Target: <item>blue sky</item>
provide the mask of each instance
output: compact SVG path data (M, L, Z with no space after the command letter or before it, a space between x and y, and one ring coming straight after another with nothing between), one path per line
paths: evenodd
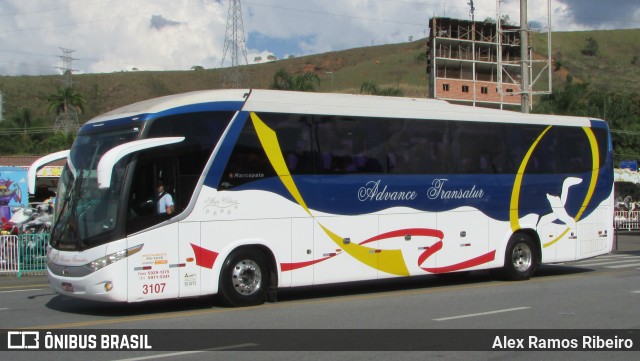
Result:
M0 0L0 75L27 75L60 74L62 48L72 49L73 67L75 73L99 73L137 70L187 70L194 66L216 68L231 63L222 61L229 0ZM244 32L249 64L260 58L262 62L270 55L281 58L314 54L366 46L404 42L411 37L415 40L428 36L427 20L436 15L470 20L470 0L241 0ZM552 31L604 29L640 28L640 0L610 0L606 2L591 0L552 0ZM529 20L547 28L547 0L529 0ZM474 0L475 19L495 18L496 0ZM519 23L519 0L502 0L500 11Z

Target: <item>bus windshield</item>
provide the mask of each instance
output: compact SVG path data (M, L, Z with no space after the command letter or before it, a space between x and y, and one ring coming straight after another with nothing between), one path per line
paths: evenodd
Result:
M136 127L96 133L78 135L72 148L67 165L61 176L58 191L58 198L56 204L56 219L52 232L52 246L58 249L83 249L91 247L91 243L99 241L100 236L110 232L115 228L125 170L127 156L114 166L111 187L106 189L99 189L97 183L97 174L96 170L100 159L104 153L116 146L136 139L140 130Z

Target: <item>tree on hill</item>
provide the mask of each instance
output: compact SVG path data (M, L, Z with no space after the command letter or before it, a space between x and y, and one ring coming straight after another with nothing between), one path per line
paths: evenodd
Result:
M505 15L507 14L501 16L500 21L501 25L513 26L514 24L511 20L509 16L509 15ZM489 24L495 24L496 22L495 18L491 17L487 17L484 19L484 23Z
M588 56L595 56L598 54L599 46L597 42L593 37L589 36L586 40L586 46L581 51L582 54Z
M86 100L81 94L70 87L63 87L65 86L59 88L57 93L51 95L47 98L48 108L49 111L53 111L57 115L68 112L69 108L72 107L79 113L82 113L84 110L84 105L86 104Z
M281 90L304 91L315 91L315 84L320 85L320 79L318 75L312 72L308 72L301 75L295 75L293 76L287 72L285 68L280 68L274 75L273 81L270 87L272 89Z
M612 140L614 148L614 158L617 162L622 159L640 159L640 109L640 95L636 93L603 91L585 83L570 82L562 88L555 88L552 94L541 97L540 101L534 106L534 113L547 114L570 115L592 117L604 119L608 123L612 133Z
M362 84L360 90L360 94L365 94L385 96L403 96L402 91L398 88L390 88L392 87L385 88L381 88L378 84L371 82L367 81Z
M24 129L26 136L26 129L31 127L33 120L33 115L31 109L27 108L19 108L15 113L12 119L16 126Z

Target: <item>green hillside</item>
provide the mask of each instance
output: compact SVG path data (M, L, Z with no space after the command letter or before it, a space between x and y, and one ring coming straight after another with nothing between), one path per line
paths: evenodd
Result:
M552 34L552 57L555 63L560 63L560 69L556 72L556 80L564 81L567 74L571 74L574 79L583 82L589 83L594 87L601 90L640 93L640 29L591 31L577 32L557 32ZM546 52L547 42L546 36L536 36L533 43L535 53ZM588 46L588 38L594 39L598 49L596 56L589 56L582 53Z
M382 86L400 87L406 96L425 97L427 93L426 62L423 57L417 59L426 49L426 39L408 43L360 48L283 60L260 64L244 66L252 88L269 88L275 73L279 68L285 68L291 75L312 71L318 74L321 80L318 92L358 92L362 83L366 81L373 81ZM183 71L134 71L99 74L80 74L72 76L73 87L84 96L87 102L81 122L107 111L137 101L165 95L203 89L215 89L221 87L221 79L226 69ZM4 118L9 118L18 109L25 107L31 109L36 118L48 118L53 122L54 115L47 112L47 97L55 92L61 84L62 76L2 76L0 80L0 89L4 94Z
M269 88L275 73L282 68L294 76L313 71L322 80L316 91L327 92L358 93L363 82L372 82L384 88L391 87L400 89L405 97L426 97L428 91L425 56L427 39L412 42L360 48L281 60L243 67L253 88ZM631 94L634 100L640 97L640 29L623 30L553 33L552 52L554 60L553 84L558 94L569 95L569 103L576 104L573 93L562 92L568 79L573 85L580 84L581 97L587 92ZM128 71L99 74L78 74L72 76L73 86L86 100L85 111L80 116L81 123L109 110L144 99L188 91L220 88L224 74L230 69L202 69L185 71ZM62 76L0 76L0 90L3 94L5 122L0 123L0 139L6 139L7 129L25 126L13 121L18 111L28 109L31 115L30 126L51 127L56 116L47 110L47 97L55 93L62 83ZM25 135L21 146L7 145L0 141L0 154L9 154L50 151L69 139L46 143L48 135L34 135L29 138ZM546 54L546 34L535 34L532 42L534 53ZM609 103L606 97L603 105L582 107L584 115L601 117ZM542 107L542 111L568 115L575 110L566 108ZM594 55L585 55L585 50L595 44L597 48ZM616 128L628 130L628 125L613 122ZM624 151L640 154L631 144ZM533 104L541 104L539 96ZM629 121L635 119L629 114ZM621 108L620 112L630 112Z

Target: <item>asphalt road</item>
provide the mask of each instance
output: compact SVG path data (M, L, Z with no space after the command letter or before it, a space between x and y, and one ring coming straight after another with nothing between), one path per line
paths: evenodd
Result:
M76 300L55 294L50 290L44 277L0 277L0 327L7 330L66 330L107 332L117 330L205 330L205 334L195 333L193 338L209 338L215 351L179 350L169 347L159 351L61 352L37 352L15 351L5 353L13 360L101 360L162 358L167 360L230 359L246 360L265 359L281 360L394 359L410 360L431 357L451 359L507 359L526 360L553 359L634 359L634 352L546 352L492 351L488 352L446 351L419 352L402 350L388 351L338 351L341 344L353 345L363 338L379 338L373 349L384 350L385 342L408 342L419 336L432 343L440 335L455 338L462 345L470 344L485 336L509 335L512 330L555 335L553 329L570 334L571 330L612 329L639 331L640 325L640 234L618 234L617 250L611 254L577 262L542 266L534 278L524 282L508 282L496 280L487 272L473 272L465 279L426 277L285 290L279 292L279 301L256 307L238 309L221 307L213 297L196 299L124 305L116 305ZM277 351L259 352L252 350L265 348L265 337L270 335L269 344L286 345ZM341 330L333 338L298 330L335 330ZM301 347L305 352L285 351L289 345L292 350ZM171 344L171 336L182 335L168 333L167 345ZM257 337L249 330L264 330ZM317 346L307 346L317 338ZM464 330L482 330L479 334ZM422 343L415 343L416 349L421 349ZM437 329L437 334L423 332ZM245 330L240 333L226 330Z

